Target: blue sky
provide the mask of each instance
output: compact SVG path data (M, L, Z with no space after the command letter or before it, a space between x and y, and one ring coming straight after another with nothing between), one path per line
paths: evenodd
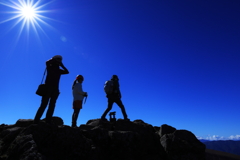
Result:
M60 87L60 95L57 102L54 115L61 117L66 125L71 125L72 107L72 100L71 85L77 74L82 74L85 78L83 89L88 92L89 96L86 103L80 113L77 125L84 124L90 119L100 118L107 106L107 101L103 88L104 82L114 74L119 76L123 102L130 120L140 119L154 126L159 126L163 124L167 124L179 129L189 130L199 137L227 137L240 135L239 121L240 103L240 62L240 21L240 0L204 0L200 1L182 0L172 0L168 1L158 0L149 1L145 0L76 0L66 1L62 0L48 1L40 1L39 9L42 21L36 20L35 28L31 25L22 27L23 21L17 23L18 19L7 20L17 14L11 13L17 10L5 5L13 2L6 0L0 0L0 72L1 76L0 81L1 86L0 95L0 123L13 124L19 119L33 119L40 104L41 98L34 93L40 83L45 67L45 61L56 55L62 55L64 64L71 74L61 76ZM117 112L116 118L124 118L118 106L114 105L112 110Z

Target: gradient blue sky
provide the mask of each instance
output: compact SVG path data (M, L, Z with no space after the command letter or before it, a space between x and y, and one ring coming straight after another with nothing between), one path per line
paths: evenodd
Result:
M114 74L118 75L120 79L120 88L122 92L122 99L128 115L131 120L140 119L154 126L159 126L165 123L179 129L187 129L202 138L213 135L217 135L226 137L240 135L239 119L240 107L240 13L240 0L150 0L73 0L69 1L63 0L48 1L42 0L40 5L46 4L40 10L47 11L39 14L49 18L41 18L45 23L39 21L35 31L33 26L25 27L21 30L22 22L16 24L17 19L4 21L16 15L11 12L16 10L0 3L0 52L0 82L1 86L0 95L0 123L13 124L19 119L33 119L42 99L34 93L40 83L45 67L45 61L58 54L63 56L63 62L71 73L61 77L60 86L61 93L57 102L54 115L61 117L66 125L71 125L72 107L72 100L71 85L77 74L82 74L85 78L83 88L89 95L87 102L81 111L78 120L78 125L84 124L90 119L100 118L107 106L107 101L103 88L104 82ZM114 105L112 110L117 112L116 118L123 118L122 114L118 106ZM1 3L12 3L7 0L0 0Z

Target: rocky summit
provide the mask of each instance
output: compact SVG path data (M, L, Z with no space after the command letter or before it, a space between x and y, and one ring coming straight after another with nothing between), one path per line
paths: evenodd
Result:
M42 121L38 124L33 124L33 119L20 119L13 125L0 124L0 160L205 160L205 145L198 140L192 132L185 130L179 130L166 124L156 127L146 123L142 120L127 121L122 119L112 122L106 120L94 119L88 121L87 123L75 128L65 125L62 119L58 117L53 117L53 124L48 124Z

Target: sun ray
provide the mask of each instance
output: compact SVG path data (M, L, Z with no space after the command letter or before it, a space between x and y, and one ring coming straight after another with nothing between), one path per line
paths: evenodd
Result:
M50 24L49 24L44 20L54 20L44 15L42 15L46 13L51 11L42 9L54 1L50 1L46 3L42 4L41 5L42 0L11 0L7 1L0 1L0 5L4 5L12 10L4 13L11 14L13 15L7 19L0 22L0 24L6 23L7 22L16 20L10 30L14 28L21 23L19 30L19 33L17 37L20 38L22 32L26 29L28 35L31 29L36 33L36 34L39 38L39 33L37 32L41 31L45 35L47 35L43 29L43 25L53 28Z

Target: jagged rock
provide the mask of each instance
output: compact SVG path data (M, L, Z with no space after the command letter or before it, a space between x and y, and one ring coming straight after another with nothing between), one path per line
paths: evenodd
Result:
M15 126L22 127L26 127L32 124L33 124L33 119L19 119L15 124ZM52 117L52 123L56 125L64 125L64 123L62 119L58 117ZM41 120L41 122L45 122L46 118L45 118Z
M165 124L161 125L161 126L158 133L159 133L160 137L164 136L165 134L169 134L174 132L175 130L176 132L176 128L173 127Z
M86 131L93 129L95 127L93 126L83 124L79 126L79 129L84 130L88 130Z
M52 121L51 119L52 123L52 124L59 125L64 125L64 121L59 117L54 117L56 116L52 117ZM46 121L46 118L45 118L41 121Z
M204 152L205 154L205 145L198 140L195 136L194 134L189 131L185 130L177 130L172 133L163 135L160 140L161 143L168 156L169 159L174 160L193 160L191 159L197 160L204 159L205 157Z
M89 120L86 124L86 125L95 126L93 127L97 126L102 122L101 119L91 119L93 120Z
M1 147L0 154L8 149L8 145L12 143L18 135L23 129L24 128L19 127L15 127L13 126L12 128L8 128L5 130L3 130L0 134L0 136L1 142L5 142L3 143L1 143Z
M21 127L26 127L32 124L33 123L33 119L19 119L15 124L16 126Z
M48 124L43 121L38 124L31 124L32 120L18 120L15 125L10 126L0 125L0 160L51 160L77 160L81 159L88 160L166 160L175 160L179 159L190 160L204 160L205 152L204 144L200 143L191 132L184 130L176 130L171 133L173 126L172 128L166 125L160 127L158 132L156 132L156 127L146 123L142 120L128 121L119 118L116 122L111 122L99 119L90 120L86 123L74 128L64 125L63 120L58 117L54 117L54 123ZM171 128L170 130L165 128Z
M155 131L158 132L159 132L160 128L161 127L154 126Z
M20 135L16 137L16 138L11 145L10 148L12 148L7 151L8 158L9 160L20 159L36 159L40 160L41 159L45 159L45 156L40 153L39 152L36 144L31 134L27 135L21 135L20 133Z

